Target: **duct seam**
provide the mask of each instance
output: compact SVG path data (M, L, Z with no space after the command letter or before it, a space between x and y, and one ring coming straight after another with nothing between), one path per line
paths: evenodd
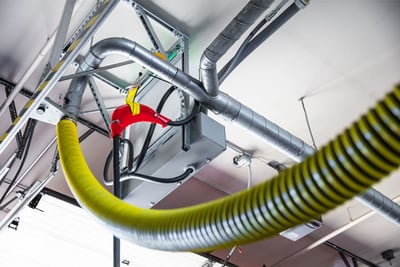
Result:
M342 158L346 155L354 158L354 155L347 155L349 150L336 146L340 149L334 152L339 155L332 156L328 146L324 151L327 157L313 156L313 159L317 158L318 168L309 168L307 164L315 164L313 160L305 159L305 167L297 168L291 172L298 174L294 177L285 174L285 182L281 182L275 191L269 188L266 192L262 192L269 186L265 185L256 193L264 195L263 199L271 199L278 196L286 200L289 193L292 199L300 200L296 207L301 207L296 211L291 211L294 205L282 204L286 201L275 200L277 204L272 205L268 203L263 207L257 207L261 205L257 195L249 197L252 206L256 205L258 210L263 210L267 211L264 222L254 228L261 229L271 227L270 231L263 232L263 237L270 236L276 230L283 230L293 219L288 220L288 213L299 212L314 217L332 207L343 202L347 197L332 190L329 184L334 182L339 188L343 184L347 187L363 188L371 185L374 180L357 175L353 178L336 176L329 167L337 159ZM179 227L171 230L176 233L167 233L163 230L156 230L160 233L157 237L153 237L153 230L147 233L148 222L140 220L136 223L136 218L132 218L126 221L124 215L114 213L115 217L102 214L102 211L96 211L101 218L105 218L112 228L128 238L138 239L142 240L142 233L148 238L165 240L164 234L169 235L169 243L161 245L165 249L176 248L194 250L201 250L197 245L202 246L203 242L188 245L180 243L180 239L197 236L198 240L203 240L211 236L222 240L229 240L222 246L230 246L235 245L239 242L248 242L253 239L240 233L246 232L246 228L232 228L229 232L223 233L229 236L219 237L221 229L215 225L209 226L209 222L215 222L216 216L212 214L225 214L221 217L229 222L242 222L235 220L236 216L242 216L236 210L228 213L219 206L211 215L208 211L196 223L194 229L191 222L179 220ZM196 96L205 97L206 105L212 109L218 110L221 114L240 126L245 106L223 93L216 101L206 97L204 92L194 79L169 64L159 59L143 48L136 44L135 50L129 52L129 56L164 78L174 79L171 81L178 86L182 85L184 89ZM395 117L399 114L398 108L393 110L393 105L399 102L399 91L398 87L390 97L385 99L385 104L379 104L376 112L380 119L374 120L374 116L367 116L368 122L377 127L367 128L357 125L359 131L367 135L372 134L367 131L381 131L377 135L383 137L373 144L373 150L369 155L368 161L378 164L388 161L399 164L399 155L391 152L390 146L399 147L398 140L399 132L397 124L399 119ZM276 142L277 146L292 152L292 144L303 144L300 149L305 155L313 153L304 150L304 143L276 125L268 121L260 115L254 112L251 131L257 135ZM168 218L166 222L171 223L170 216L179 216L186 213L182 211L169 211L168 215L163 215L157 211L154 215L158 223L165 220L164 216ZM81 186L72 184L72 186L79 196L84 198L89 209L95 208L98 204L93 207L92 199L78 191ZM365 165L364 159L368 150L357 151L356 159L351 164ZM98 188L94 187L92 191L96 192L95 202L99 201L105 205L109 201L105 195L98 196L97 192ZM126 213L144 213L139 210L132 211L122 203L118 203ZM347 136L343 135L340 137L343 148L350 147L350 143L346 141ZM103 41L111 45L112 42L131 42L127 40L114 38ZM216 243L212 240L208 249L216 249L221 247L221 243ZM358 135L350 135L351 138L357 138L351 142L356 144L360 141L365 145L365 140L360 140ZM326 166L320 174L310 175L310 170L321 170L321 166ZM76 159L63 164L63 166L75 166ZM67 171L71 183L77 183L73 179L73 172ZM377 156L375 151L384 151L385 157ZM218 232L218 236L209 232L211 228ZM150 240L143 245L152 246L154 242ZM193 218L193 214L185 216L186 220ZM347 166L356 171L361 167ZM188 236L183 237L180 233L184 233L190 231ZM324 177L326 171L330 174L329 178ZM352 193L361 193L360 188ZM371 168L364 170L368 175ZM207 205L200 210L211 208ZM386 140L381 147L381 139ZM130 230L120 232L121 228ZM261 121L264 125L255 125ZM386 129L389 133L387 134L381 129ZM284 185L286 189L278 189ZM322 193L325 189L330 193ZM196 206L195 211L201 212ZM315 209L308 209L311 205ZM387 126L381 126L382 122ZM350 148L355 151L358 148ZM338 161L338 165L344 164ZM279 196L280 191L284 194ZM224 105L221 109L220 103ZM84 173L89 171L83 169ZM335 145L341 142L334 142ZM249 194L256 194L254 191ZM261 237L258 234L256 239ZM390 112L394 113L388 116ZM268 133L265 131L274 131ZM68 132L67 136L72 134Z
M400 88L396 88L394 93L379 103L376 108L380 120L373 121L373 117L369 116L370 112L329 144L300 164L284 171L278 176L250 189L228 197L197 206L174 210L151 210L136 208L114 197L99 184L87 166L77 140L76 124L67 120L62 120L57 127L57 133L63 169L70 187L81 204L103 221L119 236L148 247L167 250L207 251L255 241L265 238L298 224L305 222L341 204L353 195L361 192L395 169L400 165L399 153L384 153L382 157L377 157L377 151L389 152L395 147L399 147L400 125ZM367 161L374 166L387 161L394 162L386 171L371 175L373 170L365 167ZM358 130L365 135L379 135L383 137L373 143L370 149L361 136L347 134ZM350 176L338 177L331 168L332 164L347 168ZM366 117L374 127L368 130L362 127L362 121ZM397 94L399 107L393 106L390 99ZM353 162L340 161L346 156L352 156ZM262 210L262 218L255 219L251 213L260 215ZM338 148L333 154L329 149L332 145ZM366 177L358 174L361 170L367 173ZM357 190L348 190L356 185ZM384 124L390 125L390 128L381 126ZM389 131L385 135L382 131Z

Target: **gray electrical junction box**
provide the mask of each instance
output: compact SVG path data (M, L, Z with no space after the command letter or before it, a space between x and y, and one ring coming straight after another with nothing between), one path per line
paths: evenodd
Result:
M178 176L186 171L188 167L195 168L191 176L216 157L226 149L226 143L225 128L220 124L201 112L190 122L188 129L184 130L184 127L172 127L154 143L149 149L138 173L149 175L161 178L166 178ZM133 179L122 183L123 199L133 205L145 208L149 208L154 205L177 188L182 183L165 184ZM187 140L185 145L184 140Z

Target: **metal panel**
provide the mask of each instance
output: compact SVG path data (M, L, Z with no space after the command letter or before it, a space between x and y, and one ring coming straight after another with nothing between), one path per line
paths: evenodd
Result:
M179 175L183 173L188 166L192 167L196 170L192 175L216 157L226 149L225 136L225 132L224 127L204 114L200 112L191 123L190 140L191 142L190 149L186 151L182 149L183 134L181 129L177 132L173 131L169 131L163 139L161 144L156 144L159 148L148 156L144 162L143 166L139 169L139 173L147 174L159 177L170 177ZM182 183L164 184L158 184L150 182L138 181L130 181L124 185L124 200L140 207L148 208L159 202L163 198L177 188Z

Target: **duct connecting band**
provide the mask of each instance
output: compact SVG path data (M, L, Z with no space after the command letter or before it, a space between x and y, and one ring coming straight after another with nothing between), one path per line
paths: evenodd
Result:
M146 247L165 250L186 251L208 251L251 242L269 237L293 226L317 217L362 192L397 168L400 163L400 88L397 87L364 116L318 152L301 163L283 172L278 176L246 191L211 202L191 207L169 210L148 210L135 207L116 198L101 186L87 166L79 145L76 127L73 121L66 119L60 121L57 127L57 134L61 160L65 175L72 190L81 205L107 225L115 235Z

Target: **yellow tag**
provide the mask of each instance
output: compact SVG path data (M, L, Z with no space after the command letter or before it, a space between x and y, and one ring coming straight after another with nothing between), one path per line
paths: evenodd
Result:
M137 94L138 88L139 87L133 87L132 89L128 91L125 102L130 106L131 112L134 116L135 115L140 113L140 107L139 103L135 102L136 92Z
M163 53L156 51L154 52L153 53L153 54L165 61L167 61L167 59L166 55L163 54Z

